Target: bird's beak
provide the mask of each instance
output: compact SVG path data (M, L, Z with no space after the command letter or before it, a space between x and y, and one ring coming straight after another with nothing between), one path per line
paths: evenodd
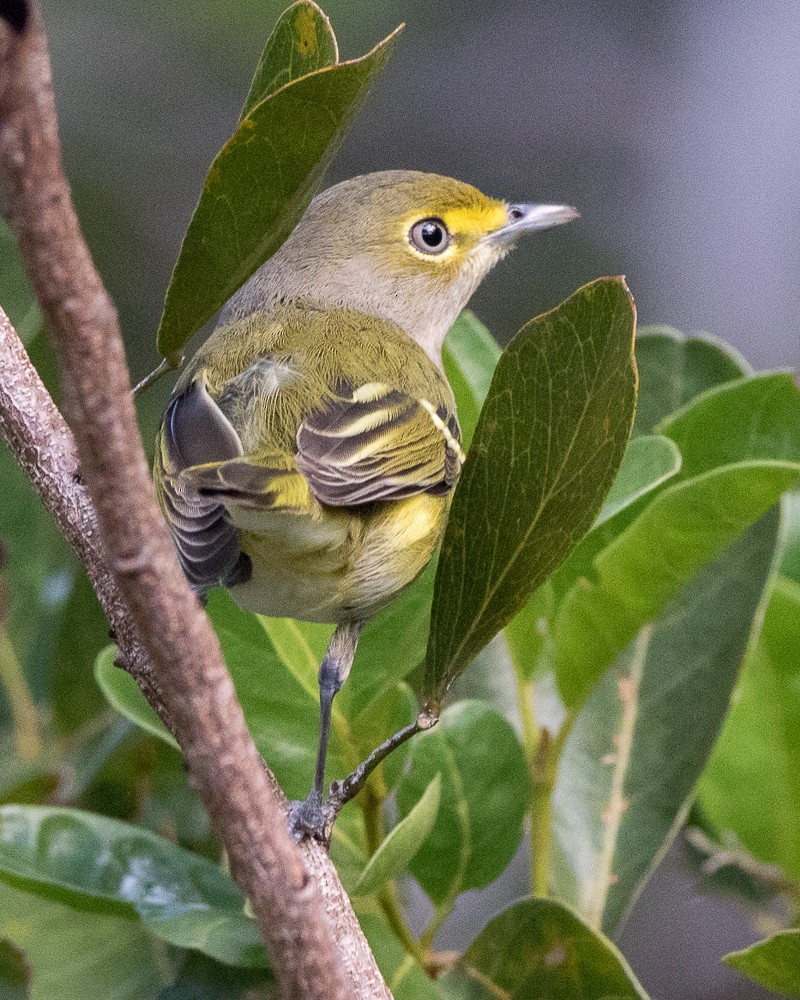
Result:
M515 203L508 206L509 222L486 236L487 240L498 245L504 245L514 242L521 235L567 223L579 217L577 210L571 206L548 204Z

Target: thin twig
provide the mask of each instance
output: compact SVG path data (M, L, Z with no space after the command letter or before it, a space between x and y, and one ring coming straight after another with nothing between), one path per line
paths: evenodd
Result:
M88 568L121 646L132 653L126 665L173 730L231 863L232 874L252 903L283 997L290 1000L390 997L330 863L319 848L296 849L288 836L280 792L251 739L213 629L182 576L154 497L137 425L116 310L95 269L78 224L62 168L47 43L36 4L24 32L11 32L0 24L0 206L17 237L23 262L42 308L45 324L60 358L65 413L74 434L84 490L76 481L75 447L54 405L28 365L23 349L4 315L0 319L3 393L0 402L3 430L14 452Z

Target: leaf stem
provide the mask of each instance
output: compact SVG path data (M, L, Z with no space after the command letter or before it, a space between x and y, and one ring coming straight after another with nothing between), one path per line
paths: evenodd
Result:
M6 630L0 627L0 684L5 688L11 709L17 753L21 760L30 761L35 759L42 753L42 745L39 728L38 712L23 670Z
M427 970L428 962L428 949L414 937L407 923L401 906L397 897L396 884L392 881L385 886L378 896L379 903L393 931L406 949L408 953L412 955L423 969Z
M157 367L140 381L132 390L134 397L137 397L163 377L167 373L178 370L182 366L184 359L182 355L178 355L163 359Z
M518 706L521 724L523 749L527 763L532 775L536 760L540 737L539 729L535 717L533 684L524 678L514 662L514 674L516 683Z
M435 906L432 919L419 939L419 943L423 948L426 954L429 954L432 949L435 937L441 927L450 915L454 906L456 898L460 893L460 888L450 892L446 898L439 904ZM456 884L461 885L460 881Z
M549 892L549 882L552 840L553 793L561 754L577 713L569 711L558 733L554 738L548 728L542 727L531 772L532 784L531 815L531 875L532 893L537 896L547 896Z

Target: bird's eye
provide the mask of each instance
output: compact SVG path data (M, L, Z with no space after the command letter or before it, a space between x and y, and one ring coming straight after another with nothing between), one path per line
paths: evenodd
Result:
M414 224L409 233L409 238L413 246L418 250L427 254L439 254L446 250L450 243L450 233L442 220L437 218L426 218Z

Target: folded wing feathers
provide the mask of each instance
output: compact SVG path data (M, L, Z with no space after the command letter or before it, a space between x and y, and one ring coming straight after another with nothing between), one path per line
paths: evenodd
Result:
M307 479L314 494L320 502L331 505L355 505L381 500L400 499L427 491L444 494L454 486L464 459L458 441L458 424L454 417L441 408L442 413L426 400L418 400L399 390L371 382L347 394L342 393L305 421L298 433L297 467Z

